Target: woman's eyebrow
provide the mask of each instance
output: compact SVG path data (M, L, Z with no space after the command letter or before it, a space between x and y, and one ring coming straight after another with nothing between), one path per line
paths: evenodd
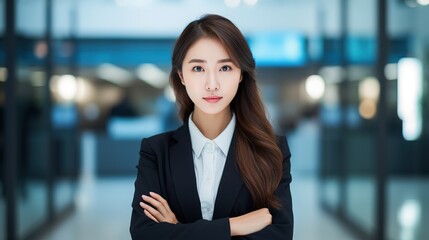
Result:
M187 63L205 63L208 61L201 59L192 59ZM221 59L216 62L220 63L231 62L233 61L229 58L225 58L227 59Z
M187 63L206 63L207 61L206 60L198 59L192 59Z
M231 62L233 61L229 58L225 59L218 60L218 64L219 63Z

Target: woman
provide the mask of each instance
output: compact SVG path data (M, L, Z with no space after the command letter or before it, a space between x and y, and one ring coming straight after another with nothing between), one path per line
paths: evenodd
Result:
M200 19L192 22L185 28L177 41L173 52L170 78L180 109L180 115L184 125L174 131L161 134L142 140L134 197L130 231L133 239L245 239L292 239L293 227L292 205L289 185L291 181L290 168L290 153L285 137L275 137L272 127L267 119L260 95L256 84L254 59L245 39L236 26L227 19L217 15L206 15Z

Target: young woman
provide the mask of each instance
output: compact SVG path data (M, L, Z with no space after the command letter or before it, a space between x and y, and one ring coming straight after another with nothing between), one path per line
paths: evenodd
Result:
M176 130L151 137L142 140L136 181L130 230L133 239L182 239L186 240L199 239L212 240L233 239L292 239L293 227L292 205L289 185L291 181L290 168L290 153L285 137L276 137L272 127L267 119L255 78L255 63L251 52L242 34L236 26L226 18L216 15L206 15L200 19L192 22L185 28L177 41L173 52L170 78L180 109L180 116L185 124Z

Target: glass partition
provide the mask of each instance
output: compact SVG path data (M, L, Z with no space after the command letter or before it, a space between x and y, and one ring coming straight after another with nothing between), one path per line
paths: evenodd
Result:
M18 170L17 175L17 238L25 238L46 222L49 216L48 207L49 198L48 183L50 158L49 113L47 94L47 79L46 68L47 44L45 40L46 26L46 1L39 0L35 1L16 1L16 26L17 42L16 57L17 77L16 82L18 142L19 148L17 159Z
M429 231L428 227L429 219L429 164L427 151L429 147L429 32L427 25L429 21L429 8L424 1L398 1L390 0L388 11L389 18L388 25L388 37L391 44L389 50L389 63L385 69L386 77L388 81L388 119L387 130L389 138L387 142L389 174L387 185L387 198L386 235L391 240L413 239L417 240L429 239Z
M376 231L376 179L377 135L377 105L379 94L379 83L376 77L376 44L377 8L376 1L367 0L363 1L359 0L338 1L330 0L331 8L324 7L324 17L325 41L322 65L319 71L326 83L326 91L321 107L322 140L321 165L321 202L323 206L335 214L363 237L373 236ZM363 12L366 17L361 17Z
M73 203L74 198L77 170L79 159L79 152L77 138L78 115L75 100L78 89L78 81L75 76L74 70L74 66L75 45L72 37L73 9L75 1L54 0L53 3L52 42L53 58L54 62L53 71L53 76L51 79L52 108L51 113L53 145L53 176L54 180L53 191L53 208L56 213L60 213Z
M325 208L334 213L340 213L341 205L341 192L344 184L342 180L342 166L340 146L342 142L343 114L343 109L341 99L343 76L343 66L342 26L335 23L341 23L341 18L340 9L341 3L338 1L330 1L325 5L323 4L319 5L322 13L323 19L319 19L320 28L324 30L321 33L323 40L323 48L319 74L325 81L325 93L320 108L321 145L320 186L320 199L321 203Z
M376 172L378 139L377 120L379 116L377 106L380 93L379 81L376 77L376 67L377 41L377 2L370 0L348 0L347 13L347 39L346 43L347 75L347 89L345 122L346 126L345 149L344 159L346 176L345 183L345 215L355 226L371 236L375 236L376 228ZM360 17L364 14L364 18Z
M377 2L368 0L339 1L347 5L340 7L345 24L345 60L344 80L334 84L329 82L333 75L326 71L324 76L327 83L325 98L322 108L322 121L324 130L322 137L322 203L334 210L344 219L367 238L371 238L379 228L384 228L386 239L397 240L417 240L429 238L429 230L426 226L429 222L429 163L427 156L429 145L429 34L427 26L429 19L429 7L425 1L387 0L387 29L388 39L381 47L387 47L387 63L383 68L387 82L381 86L376 76L377 30ZM387 160L386 166L382 166L388 173L386 188L386 205L385 226L376 226L377 204L379 193L376 187L378 159L379 153L386 153ZM381 89L386 92L386 105L382 116L377 108ZM379 117L386 119L386 142L380 142L382 132L378 128ZM386 152L381 148L382 143L386 145ZM335 88L341 92L337 95L330 92L336 92ZM335 44L326 44L327 49Z

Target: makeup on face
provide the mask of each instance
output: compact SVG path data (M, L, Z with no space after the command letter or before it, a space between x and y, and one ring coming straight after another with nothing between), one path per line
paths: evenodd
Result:
M187 53L183 63L180 75L182 82L186 89L188 95L195 105L194 111L209 115L222 114L229 110L229 106L237 91L241 77L241 69L234 64L231 57L226 49L220 42L215 39L207 38L201 38L191 46Z

